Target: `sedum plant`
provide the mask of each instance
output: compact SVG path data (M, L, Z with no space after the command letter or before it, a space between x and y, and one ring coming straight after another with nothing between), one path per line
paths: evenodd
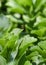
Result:
M0 65L46 65L46 0L0 0Z

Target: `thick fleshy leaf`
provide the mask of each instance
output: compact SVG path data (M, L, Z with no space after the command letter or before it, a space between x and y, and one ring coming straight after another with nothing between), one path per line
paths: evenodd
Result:
M32 34L34 34L38 36L38 37L42 37L46 35L45 33L46 31L46 27L42 28L36 30L32 30L31 33Z
M3 58L0 54L0 65L6 65L6 61L5 58Z
M31 62L27 60L24 65L32 65L32 63L29 63Z
M0 65L46 65L46 0L0 0Z
M37 41L37 39L33 37L28 36L30 35L25 35L27 36L24 36L23 40L20 46L20 49L27 45L29 46L33 43Z
M46 50L46 41L42 41L37 44L44 50Z
M27 59L31 60L32 57L37 56L40 54L36 51L33 52L26 56Z
M35 9L36 7L35 12L36 12L40 10L42 6L46 3L46 0L36 0Z
M9 28L10 24L9 19L4 15L0 15L0 29L1 29L5 30Z
M7 10L9 11L7 12L14 12L23 14L25 11L25 9L21 6L16 3L15 0L8 0L8 3L7 1L6 6L9 6Z
M43 16L39 16L36 18L36 22L34 23L34 27L41 28L46 27L46 18L42 17Z
M15 1L21 5L26 6L31 6L32 4L32 0L17 0ZM23 3L24 3L24 4L23 5Z
M17 28L16 28L12 30L11 34L15 34L13 35L17 36L24 30Z
M43 11L43 15L46 16L46 7L44 7Z
M25 35L27 36L24 36L23 40L19 48L19 52L18 57L20 57L25 53L28 48L28 47L33 46L33 43L37 41L37 39L33 37L28 36L30 35Z
M29 23L30 21L30 17L26 15L23 15L23 18L25 22Z

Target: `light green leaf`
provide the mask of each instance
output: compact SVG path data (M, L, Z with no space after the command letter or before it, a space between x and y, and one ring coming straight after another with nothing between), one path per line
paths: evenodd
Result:
M37 41L37 39L33 37L30 37L29 35L25 35L27 36L24 36L23 40L19 48L19 52L18 57L20 57L25 53L29 46L33 46L33 43Z
M35 7L35 12L39 11L41 8L46 2L46 0L36 0Z
M16 0L17 3L23 6L31 6L32 4L32 0Z
M30 17L26 15L23 15L23 20L28 23L30 22Z
M27 36L24 36L23 40L20 46L20 49L27 45L29 46L33 44L32 43L36 42L38 40L36 38L32 37L28 36L30 35L25 35Z
M43 11L43 15L46 16L46 7L44 7Z
M17 36L24 30L17 28L16 28L12 30L11 34L15 34L13 35Z
M8 13L11 12L21 13L21 14L25 13L25 9L21 6L16 3L15 0L8 0L8 3L7 1L6 6L10 6L7 8Z
M27 60L24 65L32 65L32 63L31 62Z
M3 58L0 54L0 65L6 65L6 61L5 58Z
M0 29L3 29L3 31L7 30L9 28L10 24L9 19L4 15L0 15Z
M32 57L37 56L40 54L36 51L33 52L26 56L27 59L31 60Z
M46 40L45 41L41 41L37 44L44 50L46 50Z
M8 65L15 65L15 61L12 61L7 64Z
M42 17L43 16L39 16L36 18L36 22L34 23L34 27L41 28L46 27L46 18Z
M42 37L45 36L46 28L45 26L45 28L41 28L36 30L32 30L31 33L32 34L34 34L38 36L38 37Z

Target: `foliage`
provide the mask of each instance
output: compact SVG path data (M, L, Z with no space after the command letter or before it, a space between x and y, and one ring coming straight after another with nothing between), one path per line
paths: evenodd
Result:
M46 65L46 0L0 0L0 65Z

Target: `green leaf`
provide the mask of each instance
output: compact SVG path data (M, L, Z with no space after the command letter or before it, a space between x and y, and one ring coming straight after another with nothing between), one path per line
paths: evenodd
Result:
M46 0L0 0L0 65L46 65Z
M20 49L27 45L28 46L33 45L31 44L37 41L37 39L33 37L28 36L30 35L25 35L27 36L24 36L23 40L20 46Z
M44 62L44 57L43 59L41 55L37 55L39 56L35 56L31 58L33 62L34 62L38 65L40 65L38 64Z
M45 33L46 31L46 26L45 28L41 28L36 30L32 30L31 33L32 34L34 34L38 36L38 37L42 37L46 35Z
M31 62L27 60L24 65L32 65L32 63L29 63Z
M2 5L1 1L2 2L1 0L0 0L0 8Z
M9 12L13 12L16 13L14 12L22 14L25 13L25 9L21 6L17 4L14 0L8 0L8 3L7 1L6 6L10 6L7 8L8 14Z
M26 15L23 15L23 20L28 23L30 22L30 17Z
M16 16L14 15L14 16L11 15L7 15L7 16L10 19L11 22L14 22L15 24L17 23L18 24L18 23L21 23L21 24L24 23L21 19L17 19L17 18L15 18L17 15ZM15 17L14 16L15 16ZM19 16L18 17L19 17Z
M0 46L1 44L4 48L4 46L6 42L7 41L3 38L0 38Z
M42 54L42 49L38 46L33 46L29 49L33 52L34 51L36 51L40 54Z
M46 2L46 0L36 0L35 7L35 12L38 12L41 8Z
M36 18L36 22L34 23L34 27L36 27L40 29L41 28L46 27L46 18L42 17L43 16L39 16Z
M18 65L24 65L24 64L26 60L26 55L25 54L20 58L22 59L19 59Z
M36 51L33 52L26 56L27 59L30 60L31 60L32 57L39 55L40 54Z
M32 4L32 0L16 0L18 4L22 5L23 6L31 6ZM23 5L23 3L24 3L24 4Z
M15 61L12 61L7 64L8 65L15 65Z
M3 58L0 54L0 65L6 65L6 61L5 58Z
M19 52L18 57L20 57L25 53L28 48L28 47L33 46L33 43L37 41L37 39L33 37L28 36L30 35L25 35L27 36L24 36L23 40L19 48Z
M11 32L11 34L14 34L15 36L19 36L19 34L24 30L17 28L13 29Z
M46 7L44 7L43 11L43 15L46 16Z
M41 41L37 44L44 50L46 50L46 40L45 41Z
M4 31L8 29L10 25L9 19L4 15L0 15L0 29L2 29Z

